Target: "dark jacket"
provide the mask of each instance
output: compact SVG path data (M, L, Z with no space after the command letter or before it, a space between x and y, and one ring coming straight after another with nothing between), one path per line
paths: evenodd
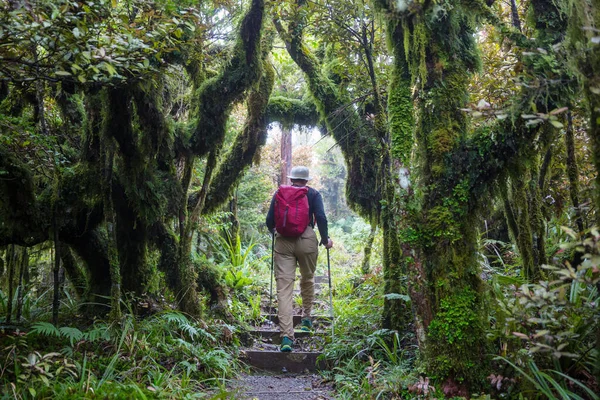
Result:
M308 194L307 194L309 205L309 224L314 230L315 220L319 231L321 239L321 244L326 245L328 241L328 230L327 219L325 215L323 202L321 194L316 189L307 186L308 188ZM275 194L271 201L270 207L266 219L266 224L270 232L273 233L275 226L274 210Z

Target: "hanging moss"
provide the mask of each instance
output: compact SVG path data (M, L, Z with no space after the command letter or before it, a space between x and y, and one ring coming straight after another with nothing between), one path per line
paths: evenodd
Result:
M242 131L236 138L232 147L220 163L209 188L207 200L202 212L206 214L212 213L230 197L230 193L240 180L246 168L252 163L258 148L266 142L267 128L265 113L274 81L274 71L271 65L266 63L263 69L264 73L257 89L250 93L248 99L248 118Z
M269 101L266 113L267 122L279 122L286 127L290 127L294 125L309 126L316 126L320 120L314 103L306 99L303 100L281 96L272 96Z
M316 57L303 45L302 32L305 15L300 11L296 16L296 20L292 21L287 30L276 20L276 27L280 35L286 42L286 46L291 57L304 73L307 79L309 90L313 98L318 111L327 128L327 131L333 135L343 154L347 165L348 177L346 184L346 197L350 206L362 216L370 220L378 219L383 190L381 183L383 174L382 167L386 151L381 147L381 142L372 132L371 126L364 122L352 107L348 107L350 100L341 93L335 83L323 72L322 67ZM299 6L304 6L305 2L300 1Z
M225 135L225 126L231 106L242 98L247 89L259 79L262 71L260 43L263 22L264 6L264 0L252 0L251 6L241 23L238 37L227 66L223 69L217 77L205 81L200 88L198 104L199 109L198 122L191 139L191 148L193 153L201 157L220 147Z
M394 69L390 79L388 101L388 113L389 127L391 138L391 155L400 161L402 165L408 166L414 141L414 108L412 99L411 80L408 63L403 61L409 56L409 49L406 45L407 35L407 27L395 20L390 20L388 24L388 40L396 61L394 64Z
M11 153L0 147L0 195L0 245L12 243L26 245L33 245L47 239L50 222L47 217L49 213L44 204L37 201L33 177L27 166Z

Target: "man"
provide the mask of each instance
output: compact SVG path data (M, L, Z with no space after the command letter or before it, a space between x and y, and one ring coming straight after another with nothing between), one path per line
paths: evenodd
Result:
M293 291L296 274L296 266L299 266L301 276L300 285L303 308L302 330L310 331L312 327L311 313L314 297L314 274L316 267L318 252L318 242L314 228L315 220L318 227L321 239L320 243L328 249L333 246L333 242L328 236L328 228L322 198L319 192L306 184L311 179L308 168L303 166L297 166L292 168L289 176L293 187L300 188L308 187L307 197L308 201L308 227L298 236L284 236L275 230L276 224L276 202L277 192L273 197L266 220L266 224L270 232L274 234L276 239L274 249L274 265L277 289L278 311L281 338L281 352L291 352L294 338L293 315Z

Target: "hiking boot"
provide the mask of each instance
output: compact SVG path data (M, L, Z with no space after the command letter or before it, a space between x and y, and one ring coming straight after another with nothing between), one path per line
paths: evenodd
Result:
M301 327L300 329L305 332L311 332L313 331L313 327L311 319L307 318L303 318L301 322Z
M282 338L280 350L282 352L291 352L292 350L293 340L286 336L285 336Z

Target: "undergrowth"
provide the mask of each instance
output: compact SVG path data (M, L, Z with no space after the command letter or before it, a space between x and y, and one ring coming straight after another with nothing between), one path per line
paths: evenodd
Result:
M225 383L239 367L236 360L236 344L233 340L235 328L229 325L213 323L209 326L201 321L193 320L178 312L166 311L141 320L128 313L121 321L113 323L98 321L84 329L66 326L58 327L46 322L38 322L25 331L3 332L0 338L1 361L0 376L0 399L52 398L57 399L88 398L116 399L131 398L141 399L152 398L211 398L225 392Z

